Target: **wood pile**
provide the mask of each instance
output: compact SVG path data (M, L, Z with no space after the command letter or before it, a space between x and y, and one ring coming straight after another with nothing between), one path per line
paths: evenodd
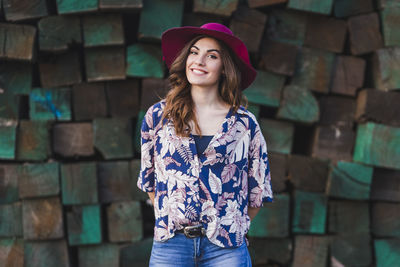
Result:
M208 22L218 22L230 27L248 46L252 63L258 71L257 79L245 92L250 110L257 116L268 145L274 202L264 205L252 223L248 235L253 266L400 266L400 125L400 5L398 0L219 0L0 0L0 266L30 267L49 266L98 266L103 267L147 266L151 248L154 221L152 207L146 204L147 196L136 187L140 163L140 125L147 108L165 95L168 87L166 79L168 73L162 58L160 39L162 32L171 27L198 26Z

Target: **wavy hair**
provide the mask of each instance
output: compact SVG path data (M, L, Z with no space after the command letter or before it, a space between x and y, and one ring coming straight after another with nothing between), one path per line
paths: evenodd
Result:
M169 84L170 89L166 97L166 103L162 119L170 119L173 123L177 135L182 136L189 136L191 129L189 122L193 120L196 131L201 135L201 131L194 112L194 105L190 90L191 86L186 77L186 61L190 52L190 48L199 40L205 37L212 38L206 35L201 35L196 37L186 44L173 62L170 67ZM219 40L215 39L221 47L222 73L219 82L218 92L221 99L225 102L230 105L236 113L242 102L247 107L247 100L242 94L240 87L241 81L241 74L237 64L238 60L236 56L229 47Z

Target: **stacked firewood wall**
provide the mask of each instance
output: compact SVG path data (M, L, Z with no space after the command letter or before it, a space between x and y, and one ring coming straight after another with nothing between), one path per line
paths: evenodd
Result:
M251 110L258 118L268 145L272 182L275 198L273 203L264 205L252 223L248 237L254 266L400 266L400 87L400 1L394 0L140 0L0 0L0 266L27 267L146 266L151 248L154 218L146 194L137 189L136 183L140 165L140 124L147 108L164 96L167 89L167 70L162 60L160 44L161 33L170 27L199 26L208 22L218 22L230 27L247 45L252 62L258 71L257 80L245 92Z

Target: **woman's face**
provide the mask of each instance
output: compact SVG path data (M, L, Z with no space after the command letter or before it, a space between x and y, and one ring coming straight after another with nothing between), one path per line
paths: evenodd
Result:
M220 53L221 49L217 41L211 38L207 37L200 39L190 48L190 52L187 58L186 63L186 75L189 82L192 86L209 87L218 86L219 81L222 71L223 66L222 65L221 55Z

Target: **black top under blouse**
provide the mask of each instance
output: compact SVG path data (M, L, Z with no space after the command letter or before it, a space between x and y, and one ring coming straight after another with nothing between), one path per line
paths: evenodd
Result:
M205 150L212 139L213 136L203 135L202 135L201 139L199 135L193 135L193 137L195 141L197 152L198 156L199 156L204 153Z

